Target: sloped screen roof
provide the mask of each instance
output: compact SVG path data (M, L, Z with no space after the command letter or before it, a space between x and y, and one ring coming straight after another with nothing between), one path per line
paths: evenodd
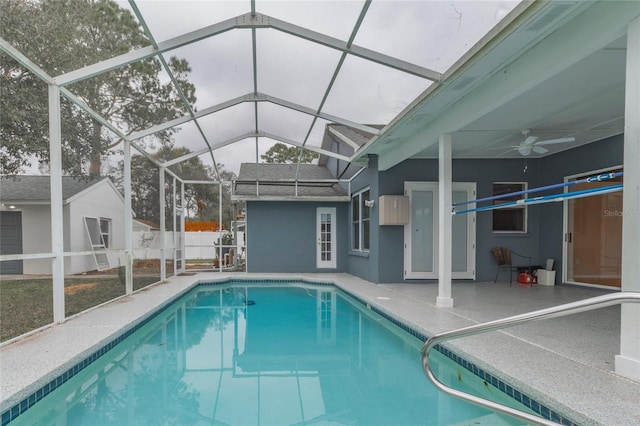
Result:
M84 49L60 49L53 53L47 49L47 39L61 37L59 26L26 23L21 31L3 31L2 50L15 58L21 55L41 70L40 77L62 87L62 95L109 129L114 146L123 138L130 138L141 153L153 153L163 142L156 137L164 131L176 147L184 148L209 165L219 164L238 175L240 163L261 162L261 157L276 141L320 150L325 126L330 123L346 125L365 131L376 130L362 123L387 124L428 87L439 82L443 72L515 6L517 1L315 1L307 2L243 1L190 1L92 2L93 12L110 18L107 8L118 7L128 10L142 30L124 34L122 45L114 49L86 45ZM89 86L108 78L117 79L128 73L133 74L142 66L157 68L161 86L149 86L147 90L170 91L171 98L183 104L168 114L153 116L141 126L111 114L100 106L109 100L106 91L98 101L90 102L83 96ZM67 22L83 23L85 9L77 7L79 16L52 17ZM124 18L110 23L109 30L117 32L129 28ZM139 99L139 116L154 107ZM37 13L53 13L52 8L43 7ZM77 57L84 50L87 58ZM182 66L172 58L184 60ZM69 38L67 47L76 42Z

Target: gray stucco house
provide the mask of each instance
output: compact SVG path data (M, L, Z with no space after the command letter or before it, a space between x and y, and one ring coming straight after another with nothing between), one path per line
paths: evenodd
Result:
M378 170L376 155L369 155L366 168L321 156L318 165L305 164L297 165L243 164L235 188L234 198L247 202L247 271L255 272L347 272L377 283L432 281L438 279L437 219L425 213L435 211L437 202L438 161L434 159L408 159L387 170ZM487 211L454 216L453 237L453 279L494 281L497 265L491 253L491 247L504 246L532 257L532 266L544 265L547 259L553 259L556 271L563 271L564 222L563 203L548 203L521 208L510 214L522 217L519 221ZM623 159L623 136L619 135L540 158L512 159L453 159L454 197L460 197L458 201L475 199L494 192L496 186L505 183L531 188L562 182L566 176L585 176L598 172L620 169ZM582 223L602 223L601 228L583 236L582 251L602 251L602 263L588 267L572 265L573 274L566 281L620 287L620 269L614 267L621 255L621 228L613 215L603 223L601 210L588 209L580 212ZM369 139L356 130L343 126L327 125L323 148L344 153L356 146L361 146ZM381 222L380 213L390 197L403 197L408 203L408 216L402 223L391 224L385 219ZM331 225L336 231L331 241L336 263L322 263L322 211L336 215ZM605 196L612 212L621 202L621 193ZM603 248L603 241L593 235L605 233L609 237L608 246ZM340 137L335 135L336 126L341 131ZM429 220L428 230L422 221ZM569 230L578 237L580 232Z

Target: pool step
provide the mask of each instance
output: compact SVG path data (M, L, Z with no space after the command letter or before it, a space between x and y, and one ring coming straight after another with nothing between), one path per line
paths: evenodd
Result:
M449 425L450 426L476 426L480 425L489 426L510 426L522 424L522 423L515 419L511 421L506 420L504 416L500 416L496 413L492 413L480 417L469 419Z

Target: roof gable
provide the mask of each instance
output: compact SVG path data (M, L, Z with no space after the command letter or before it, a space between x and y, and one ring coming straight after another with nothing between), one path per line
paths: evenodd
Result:
M49 202L50 202L50 176L2 176L0 179L0 199L7 201ZM68 202L70 198L106 180L111 182L106 176L98 179L90 179L68 176L64 176L62 179L63 202Z

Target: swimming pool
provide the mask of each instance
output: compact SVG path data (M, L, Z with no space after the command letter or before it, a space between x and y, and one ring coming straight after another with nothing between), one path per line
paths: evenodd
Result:
M384 425L421 424L454 424L465 421L477 424L496 424L496 415L441 394L432 387L422 372L419 353L421 339L396 326L379 314L357 302L331 285L272 282L231 282L197 288L165 309L124 340L15 419L11 424L119 424L308 424L312 423ZM460 388L504 401L510 399L482 379L437 353L438 374L446 382Z

